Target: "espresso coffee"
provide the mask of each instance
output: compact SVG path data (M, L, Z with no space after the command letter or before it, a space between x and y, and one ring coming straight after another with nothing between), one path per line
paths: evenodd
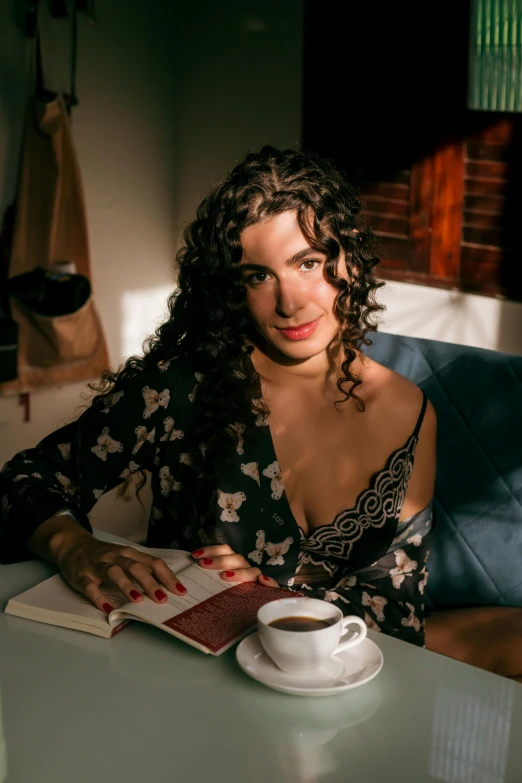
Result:
M338 621L334 618L322 619L305 616L291 616L274 620L267 624L271 627L281 630L296 632L306 632L320 630L329 627Z

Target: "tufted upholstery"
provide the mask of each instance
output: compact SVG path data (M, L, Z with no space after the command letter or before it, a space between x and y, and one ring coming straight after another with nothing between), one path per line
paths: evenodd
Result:
M375 343L365 350L372 358L409 378L425 390L436 411L438 420L437 475L435 494L435 528L432 534L428 589L428 606L443 608L470 605L493 605L522 606L522 357L435 341L378 333L373 338Z

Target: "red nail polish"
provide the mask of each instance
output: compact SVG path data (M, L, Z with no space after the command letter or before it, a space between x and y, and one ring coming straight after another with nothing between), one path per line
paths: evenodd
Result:
M177 584L177 589L179 593L184 594L188 593L187 592L187 590L185 586L180 583Z
M194 557L199 557L203 554L204 550L202 549L198 549L194 551L193 550L192 555Z
M209 558L204 558L200 561L203 565L207 566L212 564L213 562L213 560Z
M265 581L269 581L270 579L271 578L265 575L263 575L262 574L261 579Z
M233 571L225 571L224 574L226 577L231 578L235 575L235 572Z
M163 600L167 598L167 596L163 591L158 589L158 590L155 591L155 595L158 600Z
M141 594L136 590L134 589L130 591L130 595L133 600L138 600L141 598Z
M104 603L103 606L104 611L108 614L113 611L113 607L108 603Z

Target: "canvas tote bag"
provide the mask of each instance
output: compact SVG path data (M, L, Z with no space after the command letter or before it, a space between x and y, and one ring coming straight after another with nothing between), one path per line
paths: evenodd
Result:
M29 106L24 134L20 175L15 207L15 221L10 258L9 279L37 269L54 274L58 264L68 264L90 281L91 273L85 207L80 172L71 134L67 111L61 96L47 93L52 99L45 101L34 97ZM15 380L0 384L0 393L23 393L58 384L97 378L110 364L103 329L91 294L81 307L57 316L44 315L25 305L19 297L10 296L11 314L18 326L19 341L18 354L18 376Z

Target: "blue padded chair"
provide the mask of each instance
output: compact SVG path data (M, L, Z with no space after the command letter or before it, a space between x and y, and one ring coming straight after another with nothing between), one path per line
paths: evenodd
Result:
M428 607L437 609L475 605L522 606L522 357L430 340L378 333L372 336L373 345L364 349L372 358L410 379L425 390L436 411L438 420L437 467L434 507L435 525L431 538L427 600Z

